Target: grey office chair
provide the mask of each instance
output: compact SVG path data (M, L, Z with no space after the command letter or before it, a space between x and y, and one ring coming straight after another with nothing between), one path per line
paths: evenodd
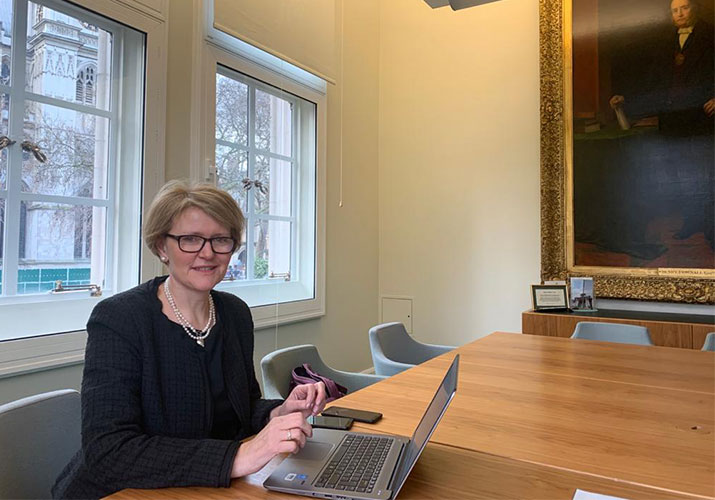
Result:
M326 377L347 388L349 394L384 379L384 377L368 374L340 371L327 366L321 358L316 347L312 345L299 345L278 350L268 354L261 360L261 368L263 380L264 397L271 399L284 399L290 394L290 382L292 369L305 363L309 364L314 371Z
M81 416L79 392L67 389L35 395L5 404L0 406L0 498L26 499L51 498L51 488L58 475L81 446L80 428Z
M643 345L653 346L647 327L614 323L588 322L578 322L571 338L604 341L608 342Z
M398 322L379 324L369 330L369 341L376 374L386 376L391 376L454 349L455 347L421 343L413 339L407 332L403 324Z
M705 341L701 349L703 351L715 351L715 332L711 332L706 335Z

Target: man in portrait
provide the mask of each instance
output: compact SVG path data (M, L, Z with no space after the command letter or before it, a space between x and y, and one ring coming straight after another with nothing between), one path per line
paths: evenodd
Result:
M715 207L713 202L715 186L714 179L715 161L713 147L715 118L714 47L713 26L701 17L701 7L696 0L671 0L670 13L673 25L662 43L654 46L649 67L638 90L631 95L613 95L608 102L616 113L621 129L635 125L656 126L663 146L650 160L652 169L649 175L657 180L660 209L680 214L682 224L672 237L677 240L685 240L699 233L703 233L708 244L714 249Z

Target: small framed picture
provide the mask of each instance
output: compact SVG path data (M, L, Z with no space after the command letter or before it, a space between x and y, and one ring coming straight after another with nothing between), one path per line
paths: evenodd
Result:
M562 285L531 285L532 299L532 306L535 311L544 310L568 310L568 297L566 284Z
M571 285L571 307L573 310L584 311L596 311L596 308L594 307L593 278L587 277L573 277L570 279Z

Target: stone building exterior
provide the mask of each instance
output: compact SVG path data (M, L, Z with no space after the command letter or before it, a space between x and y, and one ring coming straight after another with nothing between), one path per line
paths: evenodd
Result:
M28 6L28 21L25 70L26 90L33 94L61 101L49 103L29 98L24 103L23 140L31 141L48 159L42 164L31 151L23 151L22 192L56 196L84 197L103 196L107 181L108 119L87 112L85 106L109 111L109 66L111 57L100 57L100 50L106 56L111 55L111 34L55 10L30 2ZM20 220L18 293L29 293L50 289L57 278L68 284L88 283L93 240L103 239L106 214L87 206L39 201L22 202ZM12 77L11 53L13 41L10 13L5 7L6 0L2 0L3 6L0 22L0 82L10 86ZM15 105L6 94L2 96L0 134L8 134L9 105ZM7 152L3 152L2 161L7 165ZM0 212L0 227L4 228L4 218ZM0 170L7 177L7 166Z

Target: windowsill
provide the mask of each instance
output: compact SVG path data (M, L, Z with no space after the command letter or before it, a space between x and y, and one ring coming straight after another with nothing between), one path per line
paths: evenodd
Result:
M11 340L0 342L0 378L8 377L82 363L84 359L84 354L87 337L86 331L71 332L23 339Z
M275 309L275 306L264 306L261 308L251 308L254 319L254 330L259 330L296 323L318 318L325 315L324 309L308 309L301 311L297 311L290 313L285 313L279 316L271 316L269 311L262 312L265 316L260 318L257 309Z
M29 338L4 341L0 342L0 379L77 364L83 363L87 336L86 330ZM282 304L258 307L251 309L254 320L255 331L314 319L325 315L324 307L316 301L302 301L310 304ZM283 309L281 316L275 313L276 309Z

